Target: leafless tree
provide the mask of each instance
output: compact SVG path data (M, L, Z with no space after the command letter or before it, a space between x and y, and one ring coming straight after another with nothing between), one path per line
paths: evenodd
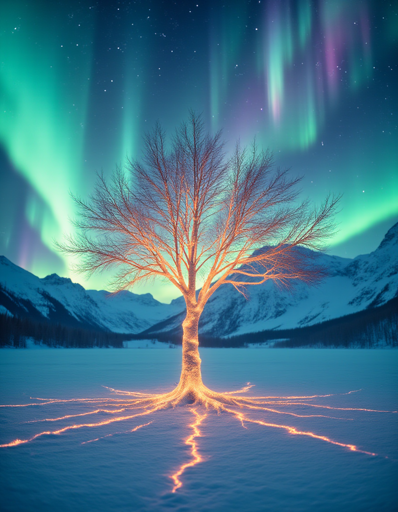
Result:
M311 208L308 202L298 202L300 179L291 177L287 170L275 170L270 153L259 151L255 144L249 149L241 149L238 144L232 157L227 158L221 134L208 135L199 116L191 113L188 121L180 126L168 147L164 133L160 126L144 137L142 162L130 161L127 172L117 169L110 183L100 175L95 191L88 201L76 198L80 216L75 223L78 233L59 246L65 251L79 256L79 269L89 274L116 266L115 290L120 290L152 277L166 278L178 288L186 301L186 317L183 323L183 349L182 370L177 396L193 396L198 399L199 389L205 389L201 377L198 332L199 319L207 301L221 285L230 284L243 294L247 286L260 285L270 279L287 286L292 280L300 280L312 285L324 276L324 270L300 248L320 249L333 230L333 217L338 199L328 197L319 209ZM202 288L197 292L198 274L203 280Z

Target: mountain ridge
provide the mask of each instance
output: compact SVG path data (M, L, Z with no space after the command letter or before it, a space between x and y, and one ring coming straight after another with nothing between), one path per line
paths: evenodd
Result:
M206 305L199 324L199 332L203 335L219 337L235 336L268 330L292 329L309 326L358 312L365 309L383 305L398 295L398 222L389 230L375 251L365 255L360 255L353 259L318 253L317 263L329 268L329 275L316 287L310 287L300 282L294 283L292 292L280 289L271 281L259 286L247 286L248 301L231 286L225 285L221 286L210 299ZM180 325L184 316L181 314L149 328L146 334L158 332L181 332Z
M294 329L311 325L379 306L398 296L398 222L388 231L376 250L368 254L360 255L353 259L313 252L307 249L310 258L316 257L316 261L329 269L329 275L315 288L300 282L293 283L292 292L278 288L274 282L269 281L262 285L247 287L248 301L230 285L222 285L209 300L202 315L199 326L199 334L218 337L236 336L268 330ZM86 290L79 284L55 274L40 278L16 265L4 256L0 256L0 312L22 317L111 332L150 335L157 332L181 332L181 324L185 314L185 305L183 297L176 298L169 304L161 304L149 293L138 295L128 291L112 294L104 290Z
M120 333L135 333L143 330L158 321L176 313L176 307L158 302L150 293L139 295L126 291L115 294L102 290L86 290L79 283L74 283L68 278L61 277L55 274L40 278L16 265L4 256L0 256L0 302L1 312L42 321L58 322L73 327L94 328L98 330Z

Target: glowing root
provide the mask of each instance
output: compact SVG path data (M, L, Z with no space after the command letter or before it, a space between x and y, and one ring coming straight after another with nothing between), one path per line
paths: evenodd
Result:
M35 435L28 439L23 440L17 439L9 443L4 444L0 445L0 448L15 446L29 442L30 442L42 436L47 435L58 435L63 433L69 430L82 428L87 427L98 427L108 425L115 422L125 421L137 417L150 414L155 410L150 410L132 415L119 417L110 419L95 423L79 424L70 425L57 430L51 431L47 431L41 432Z
M87 441L82 442L81 445L86 444L98 441L105 438L115 436L113 435L122 434L131 433L136 431L142 428L151 424L153 422L148 422L148 423L140 425L137 426L132 429L120 432L117 432L109 434Z
M182 465L177 472L170 476L174 483L174 486L171 493L174 493L182 486L182 481L181 483L180 477L188 467L192 467L201 462L202 458L199 454L197 450L197 445L194 438L201 437L199 427L203 421L207 416L207 414L201 415L195 409L191 409L191 411L196 417L195 423L188 425L193 429L193 433L186 439L185 444L191 447L191 454L193 459L189 462Z
M311 432L300 431L295 428L290 426L270 423L260 420L256 420L249 418L245 416L241 413L228 409L226 411L236 416L241 423L244 428L246 428L244 424L245 422L249 422L269 427L282 429L287 430L290 434L295 435L300 435L307 436L349 449L352 451L358 452L373 456L375 456L378 454L358 449L357 445L347 444L341 443L333 440L325 436L321 436Z
M199 454L197 438L201 437L200 426L208 414L199 412L199 406L208 411L231 414L246 428L246 423L251 423L271 428L283 429L290 434L305 436L350 450L374 456L373 452L363 450L352 444L346 444L308 430L300 430L294 426L277 423L247 416L247 411L275 416L286 415L296 418L330 418L334 420L347 420L347 418L339 418L317 414L304 414L306 408L315 408L336 411L364 412L369 413L394 413L398 411L380 411L372 409L341 407L312 403L316 399L323 399L336 395L278 396L247 396L247 391L253 386L249 383L240 390L221 393L210 390L201 381L185 379L175 389L167 393L140 393L107 388L110 392L124 398L78 398L74 399L34 398L34 402L15 405L4 405L0 407L41 407L55 407L63 406L84 407L83 412L48 418L32 420L28 423L68 421L75 417L77 422L57 429L39 432L26 439L15 439L7 443L1 444L0 448L13 447L31 442L42 436L53 435L60 435L72 430L98 428L116 423L124 422L151 415L155 412L180 405L186 405L195 417L195 421L189 425L193 432L184 442L190 448L192 460L184 464L170 477L174 484L172 491L174 493L183 485L181 477L187 468L192 467L203 460ZM134 432L153 422L148 422L120 432L111 433L86 441L80 444L91 443L117 434ZM80 423L86 416L97 417L99 421ZM295 413L286 409L294 406ZM298 413L297 408L304 409L302 414ZM100 419L101 414L108 417ZM347 395L356 391L348 391Z
M49 422L61 421L67 419L81 417L89 415L97 414L101 412L104 412L110 414L115 414L120 412L124 412L127 408L128 407L124 407L124 408L112 410L104 409L98 409L84 413L67 415L55 418L46 418L37 420L33 420L25 422L26 423Z

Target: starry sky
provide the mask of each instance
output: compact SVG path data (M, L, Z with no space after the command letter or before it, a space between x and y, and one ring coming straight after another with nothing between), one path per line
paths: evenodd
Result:
M70 191L86 198L94 187L96 172L102 171L108 176L128 158L139 158L142 136L158 119L169 134L186 117L190 108L201 114L208 130L213 133L221 128L231 150L238 138L244 146L256 139L259 146L273 150L276 165L290 168L293 175L303 175L302 194L318 205L328 193L343 194L338 221L339 230L330 245L329 253L350 258L376 249L388 229L398 220L398 2L385 0L251 0L112 1L15 0L0 3L0 254L41 277L54 272L83 284L87 288L106 289L110 277L102 274L89 278L70 272L67 257L56 252L53 242L72 230L70 220L75 214ZM156 281L134 291L152 293L158 299L166 302L179 294L169 285Z

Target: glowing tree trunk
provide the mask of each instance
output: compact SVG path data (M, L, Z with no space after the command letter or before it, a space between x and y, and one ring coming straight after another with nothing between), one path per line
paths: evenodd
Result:
M207 302L220 286L229 284L244 295L246 287L274 280L283 285L299 280L313 285L327 273L323 266L314 264L314 257L302 248L318 250L333 232L333 217L339 198L328 197L320 207L311 209L307 201L297 203L299 178L289 178L287 171L272 170L272 155L258 151L254 143L251 150L236 148L234 154L227 158L220 132L212 136L206 134L200 117L191 112L188 123L183 123L173 139L170 151L160 126L144 137L143 162L129 161L129 175L118 168L109 184L101 174L92 197L87 202L75 197L80 214L75 224L79 234L67 238L66 243L57 245L63 251L81 258L78 271L90 273L115 267L119 268L114 282L115 290L123 290L152 277L166 279L174 285L185 299L187 313L183 323L182 370L179 385L166 399L175 404L181 399L210 404L218 410L220 397L202 384L198 334L199 319ZM202 287L196 292L196 280L200 275Z
M199 348L198 329L199 319L202 311L195 307L187 307L187 312L186 317L182 325L183 329L182 352L182 368L179 386L180 388L189 398L194 399L197 390L202 386L201 367L201 361L198 348Z

